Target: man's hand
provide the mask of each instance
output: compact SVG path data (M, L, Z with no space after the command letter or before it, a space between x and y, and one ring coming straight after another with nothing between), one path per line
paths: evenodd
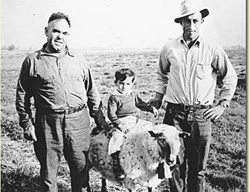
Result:
M35 128L32 124L32 126L29 126L28 128L24 130L24 138L27 140L33 141L37 141L37 139L35 133Z
M155 97L153 98L149 101L149 105L150 105L156 108L157 109L159 109L160 108L162 104L162 100L164 95L159 93L156 93Z
M107 131L111 129L109 125L106 121L104 116L102 110L98 110L95 115L94 118L95 122L97 126L98 127Z
M204 118L207 120L214 121L218 119L224 112L225 108L229 107L229 101L221 101L219 104L214 107L209 109L204 112Z

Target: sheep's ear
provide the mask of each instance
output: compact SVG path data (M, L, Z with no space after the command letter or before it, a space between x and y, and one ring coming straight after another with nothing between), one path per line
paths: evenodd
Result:
M185 132L180 132L179 135L180 136L178 137L185 138L191 135L189 134L191 133Z
M150 136L155 137L157 137L157 134L150 130L150 131L147 132L150 134Z
M155 132L151 130L147 132L151 135L150 136L157 138L155 137L158 137L162 135L162 133L155 133Z

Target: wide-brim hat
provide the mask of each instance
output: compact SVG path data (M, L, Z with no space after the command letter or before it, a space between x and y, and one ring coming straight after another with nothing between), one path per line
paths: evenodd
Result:
M182 18L195 13L197 12L201 12L202 16L202 18L204 18L209 15L209 11L208 9L204 7L199 4L199 0L195 1L191 0L185 0L181 3L180 12L180 16L174 19L174 20L176 23L180 23Z

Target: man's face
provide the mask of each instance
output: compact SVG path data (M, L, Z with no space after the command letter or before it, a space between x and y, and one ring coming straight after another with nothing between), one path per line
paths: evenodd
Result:
M51 53L62 53L65 49L68 40L70 28L68 22L64 19L60 19L52 21L47 25L49 26L45 28L45 33L47 37L47 47Z
M196 39L199 35L200 33L200 29L201 25L203 22L204 21L200 12L198 12L183 18L181 21L181 23L183 30L184 39L187 41L192 41Z

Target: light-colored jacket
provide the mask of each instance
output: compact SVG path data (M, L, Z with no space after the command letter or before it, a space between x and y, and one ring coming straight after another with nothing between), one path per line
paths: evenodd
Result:
M216 44L206 40L200 36L194 45L189 50L182 37L177 38L167 42L161 51L157 73L157 87L155 91L164 95L166 95L166 101L173 103L179 103L189 105L201 104L202 105L209 105L213 104L215 93L216 84L220 82L221 87L219 95L220 95L219 100L226 100L230 101L234 94L237 82L237 75L227 55L223 49Z

